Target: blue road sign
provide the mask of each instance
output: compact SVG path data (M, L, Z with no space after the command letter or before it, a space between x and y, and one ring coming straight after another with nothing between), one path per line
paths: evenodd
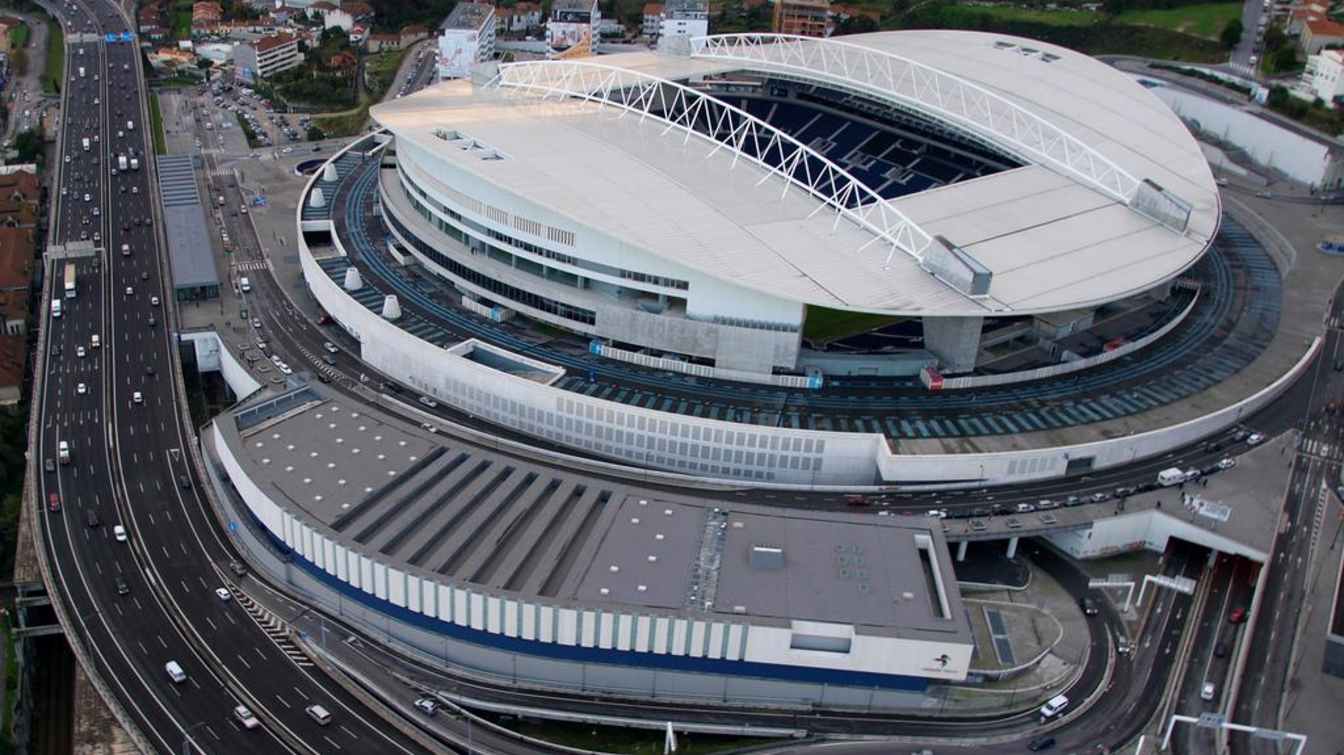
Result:
M133 37L132 33L128 32L121 32L120 37L121 41L126 42L133 42Z
M118 41L118 35L115 33L105 33L105 42L112 43Z

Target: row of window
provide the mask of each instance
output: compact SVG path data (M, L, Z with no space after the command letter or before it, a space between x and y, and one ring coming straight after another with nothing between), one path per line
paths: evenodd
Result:
M419 252L455 276L490 292L507 301L590 326L595 326L596 313L592 310L572 306L522 290L470 269L435 249L412 233L391 212L385 212L384 217L391 226L396 229L404 241L410 244Z
M689 281L629 270L592 261L553 251L522 240L497 230L485 227L468 219L432 197L399 167L398 173L403 185L413 202L417 196L445 215L481 234L505 243L519 250L569 265L614 277L641 283L680 290L689 290ZM493 220L507 226L507 213L487 206L487 213ZM460 232L453 237L460 239Z

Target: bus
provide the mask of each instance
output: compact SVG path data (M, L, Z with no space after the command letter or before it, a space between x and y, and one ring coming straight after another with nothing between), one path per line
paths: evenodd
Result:
M65 268L64 279L64 294L65 298L75 298L77 293L76 288L76 271L74 262L68 262Z

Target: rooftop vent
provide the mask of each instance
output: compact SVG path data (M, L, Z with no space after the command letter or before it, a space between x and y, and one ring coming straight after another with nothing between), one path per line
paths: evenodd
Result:
M784 568L785 562L783 548L772 546L754 545L751 550L750 561L752 568L763 570L779 570Z

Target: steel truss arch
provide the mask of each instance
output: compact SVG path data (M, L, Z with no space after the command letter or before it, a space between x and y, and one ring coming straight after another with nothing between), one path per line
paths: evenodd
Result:
M558 99L576 98L619 109L622 118L632 114L666 124L665 133L678 128L688 141L693 134L717 143L710 155L724 149L733 153L733 162L744 159L767 170L757 186L776 175L784 177L784 191L795 185L823 203L814 213L828 206L836 213L833 228L843 218L875 234L860 250L880 240L888 244L887 265L898 250L922 262L933 241L931 236L851 174L796 139L743 110L684 85L636 71L586 61L554 60L520 62L501 65L492 86Z
M725 34L692 38L691 57L744 63L797 74L857 89L884 99L893 100L966 129L1020 155L1052 166L1129 205L1139 188L1140 181L1086 143L1025 108L968 80L898 55L838 40L775 34Z

